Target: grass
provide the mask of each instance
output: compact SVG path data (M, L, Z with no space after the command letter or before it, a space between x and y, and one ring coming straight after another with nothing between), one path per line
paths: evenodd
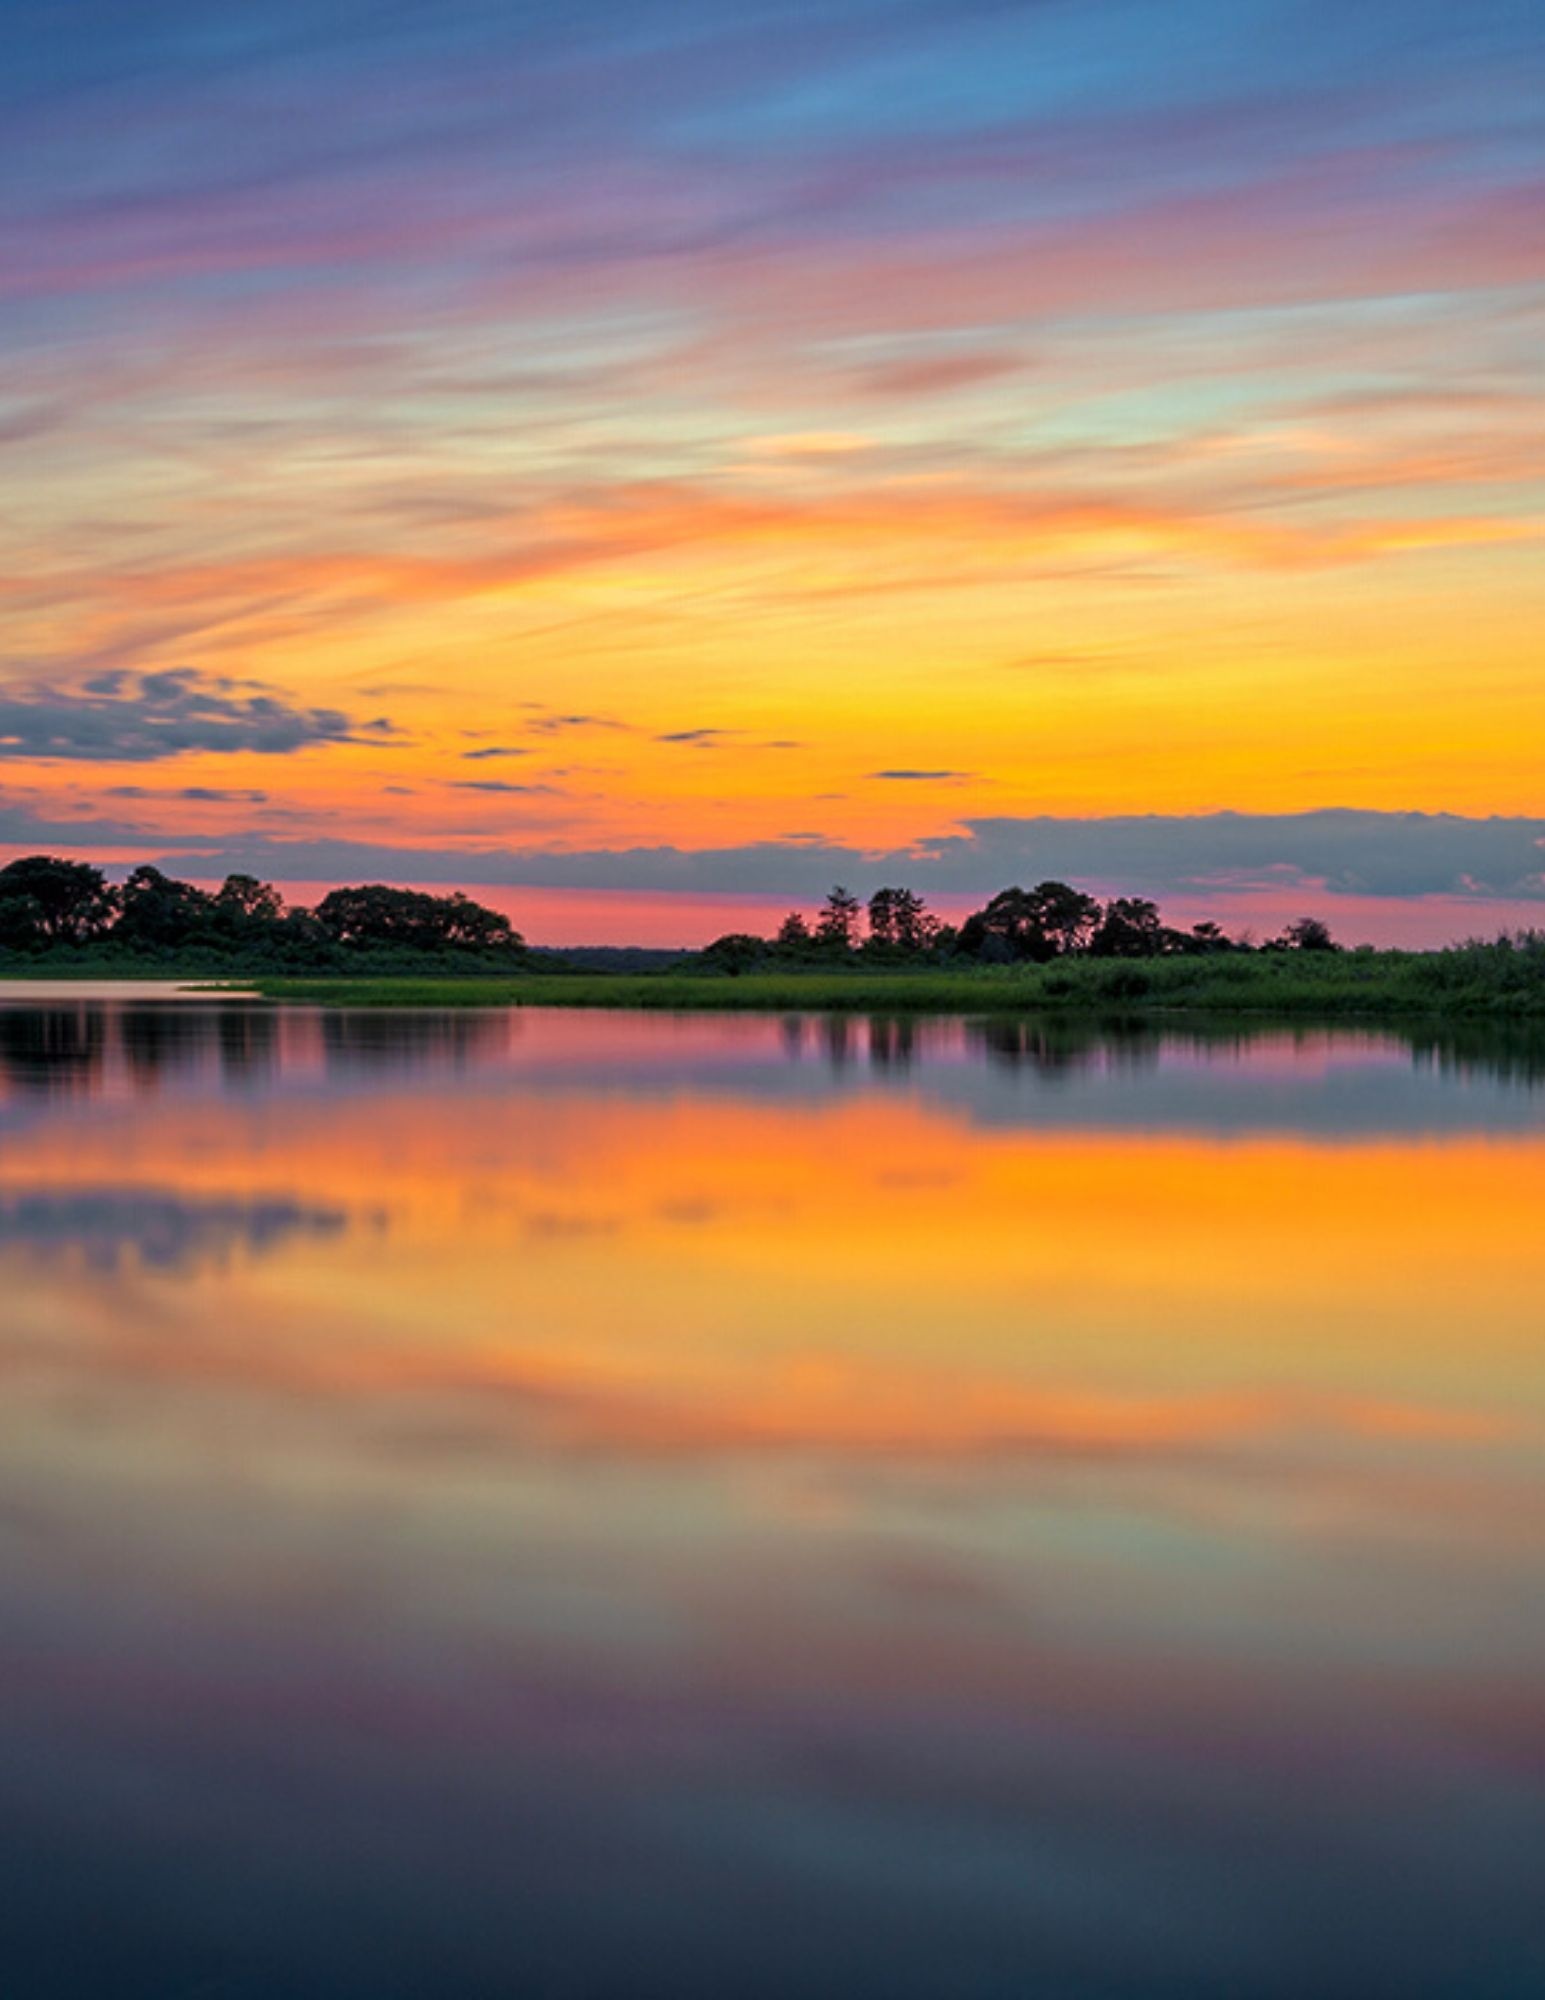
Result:
M530 1006L721 1011L1008 1012L1023 1009L1137 1013L1177 1011L1268 1015L1545 1019L1545 943L1498 943L1431 953L1383 952L1231 954L1125 961L1072 959L1046 965L905 969L864 966L792 967L730 975L685 967L655 972L373 977L253 977L248 984L272 1000L370 1007Z

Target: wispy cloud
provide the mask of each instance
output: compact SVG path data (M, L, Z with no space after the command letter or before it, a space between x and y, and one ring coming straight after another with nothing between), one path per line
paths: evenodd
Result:
M534 733L545 735L562 735L567 733L593 731L627 733L632 726L613 716L602 714L580 713L555 713L541 709L538 705L532 705L533 711L523 725Z
M450 0L433 10L272 0L263 9L79 0L67 51L50 8L12 10L0 83L0 447L22 505L0 520L0 641L19 683L0 687L0 758L94 764L389 743L422 798L443 800L447 759L490 768L592 736L593 837L688 856L710 826L766 830L830 803L838 853L988 762L1020 801L1283 803L1333 796L1531 808L1539 681L1526 650L1545 501L1528 434L1538 412L1541 39L1527 9L1307 1L1288 10L1187 0L1170 9L774 0L754 8L612 0L543 13ZM294 758L287 774L313 825L413 826L413 784L347 789L361 757ZM1344 781L1386 715L1393 724L1366 792ZM1460 674L1483 691L1452 741ZM219 772L183 805L226 809ZM971 865L990 865L993 822L978 820ZM1312 736L1315 715L1349 750L1341 765ZM1338 822L1350 870L1369 842ZM904 725L852 735L856 714Z
M519 783L494 780L457 780L451 782L449 789L497 795L553 795L559 793L561 788L543 783Z
M194 751L283 755L321 744L388 740L396 733L388 718L356 719L337 709L303 707L258 684L205 675L192 668L139 674L116 668L65 688L33 682L0 690L0 757L33 760L75 760L110 763L155 761Z
M171 799L201 803L242 804L266 804L270 796L267 792L253 789L235 789L202 785L191 785L169 790L159 790L135 784L126 784L105 788L102 796L150 801Z
M1206 896L1250 888L1299 889L1330 897L1505 899L1545 903L1545 818L1493 817L1330 809L1296 814L1135 815L1076 818L1002 816L962 820L957 829L900 847L870 849L806 834L723 847L535 848L439 847L314 838L180 836L172 856L200 853L205 873L247 868L296 879L389 878L540 887L817 896L836 878L858 888L898 880L937 894L985 895L1008 884L1055 877L1158 895Z

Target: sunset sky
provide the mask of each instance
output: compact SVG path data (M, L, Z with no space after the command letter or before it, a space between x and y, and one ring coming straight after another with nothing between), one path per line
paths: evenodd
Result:
M241 866L294 885L377 878L486 890L538 940L695 940L816 902L831 882L909 881L949 910L1046 874L1157 895L1172 913L1258 924L1314 909L1342 935L1421 941L1545 918L1545 20L1535 3L1069 0L579 0L575 6L370 0L10 0L0 24L0 856L46 849L212 877Z

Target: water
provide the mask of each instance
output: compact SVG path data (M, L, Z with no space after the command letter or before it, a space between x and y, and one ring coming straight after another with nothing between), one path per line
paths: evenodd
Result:
M0 1008L0 1955L7 2000L820 1996L865 2000L1529 1995L1545 1990L1545 1537L1542 1533L1545 1062L1538 1047L1355 1034L1099 1035L1033 1024L291 1011L235 1005L57 1002Z

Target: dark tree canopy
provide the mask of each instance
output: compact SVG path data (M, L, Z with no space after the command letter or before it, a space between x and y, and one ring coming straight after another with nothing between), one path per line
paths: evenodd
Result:
M317 905L314 916L325 934L341 944L395 946L426 951L456 945L482 949L519 948L523 942L507 917L472 901L462 893L440 896L378 884L335 889Z
M1331 952L1339 949L1326 924L1321 920L1311 917L1302 917L1288 924L1278 938L1272 941L1274 948L1311 952Z
M858 926L862 910L861 902L838 884L829 892L817 922L815 937L825 950L836 953L845 953L852 950L857 942Z
M785 918L766 950L788 961L854 958L861 920L867 916L867 933L859 949L864 960L871 963L929 964L1048 962L1070 955L1128 958L1250 950L1248 940L1229 937L1217 923L1203 920L1185 931L1166 925L1155 902L1138 896L1117 896L1102 904L1095 896L1060 880L1046 879L1031 887L1007 886L955 928L937 919L914 890L888 884L872 891L866 906L841 886L831 891L813 923L797 911ZM1290 927L1271 948L1309 950L1335 948L1323 924L1311 919Z
M966 954L1004 961L1045 961L1086 946L1101 915L1096 899L1060 881L1048 880L1029 890L1014 886L995 895L983 910L967 918L960 931L960 947Z
M288 908L276 887L248 874L231 874L213 894L148 864L134 868L117 890L90 864L43 855L16 860L0 870L0 950L36 958L58 951L77 955L86 948L129 963L250 963L301 968L341 965L340 954L365 949L439 959L458 954L501 962L524 951L523 941L506 916L459 893L440 895L375 885L334 890L315 911Z
M170 878L153 866L142 866L131 872L120 893L120 911L113 933L118 942L155 952L184 945L208 924L214 900L191 884Z
M701 958L706 968L738 975L752 969L766 960L771 952L767 941L753 934L731 933L718 937L702 950Z
M871 896L868 907L869 935L871 945L891 949L903 954L914 955L924 952L935 942L939 929L938 921L928 912L922 899L907 888L881 888Z
M284 899L276 888L248 874L229 874L213 900L216 911L224 917L248 924L277 923L285 913Z
M362 961L374 970L429 969L440 963L503 969L525 958L525 942L506 916L458 892L440 894L376 883L336 887L313 909L287 907L278 889L251 874L233 873L213 893L147 864L135 868L116 890L98 867L75 860L36 854L0 867L0 951L35 960L59 954L78 962L87 949L113 962L339 971ZM1047 879L1032 887L1006 886L955 929L936 918L916 892L900 884L877 887L866 904L842 886L832 888L813 921L797 910L785 917L772 940L735 932L716 940L699 955L706 966L737 973L767 961L860 965L1046 962L1070 955L1123 959L1255 949L1205 920L1184 931L1166 926L1154 901L1117 895L1105 903L1067 883ZM1322 920L1304 916L1263 947L1268 951L1332 952L1340 949Z
M101 870L83 862L42 855L17 859L0 870L0 944L36 943L78 945L104 935L117 914L118 900Z
M1119 897L1109 901L1089 943L1091 955L1103 957L1155 957L1166 948L1167 936L1157 905L1146 898Z

